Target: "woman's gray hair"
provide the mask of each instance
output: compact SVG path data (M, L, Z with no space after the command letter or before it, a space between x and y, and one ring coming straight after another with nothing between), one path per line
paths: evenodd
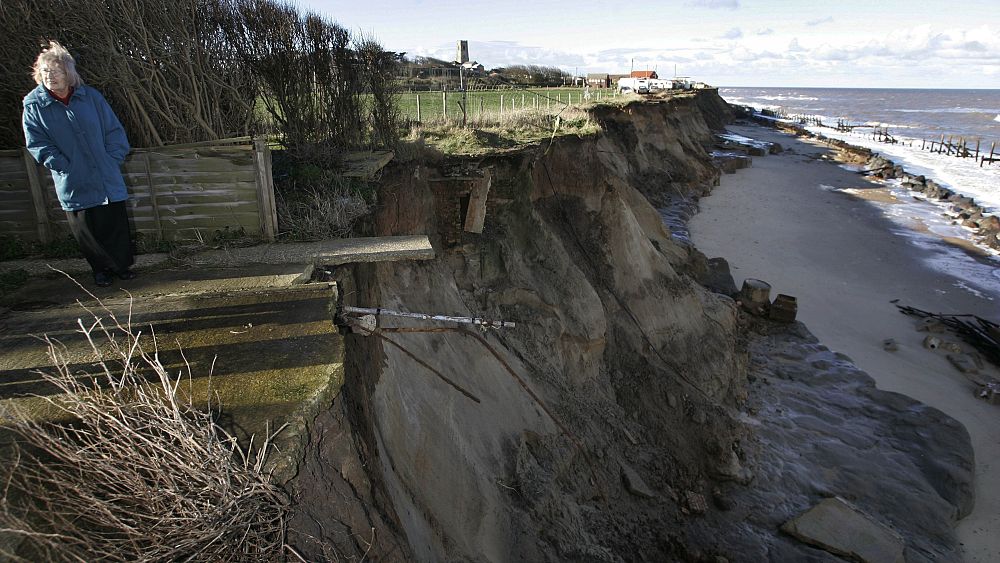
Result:
M38 56L34 64L33 71L33 77L37 84L43 83L41 70L43 66L57 64L65 71L70 87L79 87L83 82L76 70L75 66L75 62L72 56L66 48L56 41L50 41L47 47L44 47L42 51Z

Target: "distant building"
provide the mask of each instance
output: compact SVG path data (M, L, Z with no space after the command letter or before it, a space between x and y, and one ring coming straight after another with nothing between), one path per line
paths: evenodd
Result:
M638 78L657 79L659 78L656 72L657 71L642 70L638 71L632 71L629 77L634 78Z
M587 73L586 82L589 86L596 88L610 88L612 84L610 75L606 73Z
M470 62L464 62L461 66L467 71L471 71L475 73L485 73L485 66L475 61Z

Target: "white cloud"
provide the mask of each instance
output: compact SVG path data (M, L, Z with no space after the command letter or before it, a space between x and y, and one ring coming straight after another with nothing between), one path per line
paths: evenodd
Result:
M743 35L742 29L735 27L729 30L721 36L721 38L733 40L741 38Z
M740 4L739 0L691 0L685 5L693 7L699 7L711 9L724 9L735 10L740 8Z
M827 17L810 20L806 22L806 26L817 26L822 24L829 23L833 22L834 20L832 16L827 16Z
M587 63L583 55L577 53L522 44L514 41L469 41L470 58L481 63L488 68L515 64L549 66L559 66L565 69L575 67L585 67ZM411 55L432 57L444 60L452 60L455 56L455 44L446 44L428 48L417 48ZM638 50L632 49L627 52L634 54Z
M762 36L770 35L774 34L774 30L771 28L761 28L761 29L756 30L755 35Z
M759 38L760 31L746 33L736 26L720 37L707 37L704 41L676 38L669 44L652 49L640 44L586 52L537 47L510 41L470 42L470 55L488 67L521 64L557 66L570 72L627 72L631 67L667 69L679 64L678 73L721 83L813 85L831 84L866 86L911 86L925 83L927 75L939 75L950 84L968 87L1000 87L1000 33L987 25L969 29L945 29L923 25L889 31L857 29L854 36L834 41L821 34L783 35L780 30ZM432 49L422 49L412 53L448 59L454 56L454 45L449 42Z

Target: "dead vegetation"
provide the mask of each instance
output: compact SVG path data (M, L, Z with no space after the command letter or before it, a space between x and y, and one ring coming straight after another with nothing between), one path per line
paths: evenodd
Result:
M12 438L3 475L0 505L0 555L10 561L279 561L285 552L285 520L288 503L285 493L270 481L264 466L268 442L243 450L235 439L215 424L212 409L199 408L183 392L189 373L169 374L158 358L154 339L124 321L104 308L78 327L94 351L96 371L86 374L74 372L61 343L46 338L54 371L43 375L53 392L43 398L65 422L39 421L17 413L3 414Z
M584 108L574 106L565 108L558 112L548 112L536 110L519 110L500 114L492 112L469 117L465 128L457 120L441 119L430 121L414 126L405 140L406 147L401 147L402 155L396 155L404 160L420 155L422 147L446 154L459 154L474 155L519 148L535 144L554 137L567 135L588 136L595 134L601 129Z

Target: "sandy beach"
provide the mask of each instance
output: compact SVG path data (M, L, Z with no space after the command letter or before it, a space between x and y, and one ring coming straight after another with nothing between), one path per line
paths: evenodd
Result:
M892 301L931 312L956 314L973 313L997 321L1000 296L986 288L977 288L924 263L935 256L934 245L948 243L934 240L918 246L898 233L900 227L886 219L876 203L888 203L877 185L832 161L833 152L818 141L802 140L760 126L730 127L732 131L748 137L780 143L787 150L779 154L754 158L752 167L723 177L721 185L700 202L700 211L689 223L693 243L709 257L721 256L728 260L738 288L745 278L760 278L772 284L772 297L781 292L798 298L798 317L827 347L845 354L875 379L879 388L907 395L941 410L966 425L976 453L976 504L972 513L956 525L967 561L985 563L1000 559L1000 408L975 397L976 384L950 364L942 351L927 350L921 343L927 334L916 330L920 320L900 313ZM899 344L897 351L885 351L883 341L892 338ZM997 379L999 371L987 364L982 373ZM942 338L957 342L959 337L946 332ZM850 194L836 190L853 187Z

